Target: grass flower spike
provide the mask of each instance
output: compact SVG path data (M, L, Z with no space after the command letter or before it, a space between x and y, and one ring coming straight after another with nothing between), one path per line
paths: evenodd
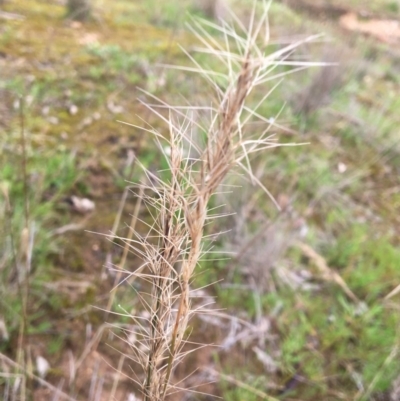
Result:
M133 275L146 281L151 287L151 294L139 294L150 316L146 323L140 318L134 318L139 328L139 344L134 350L135 360L142 365L145 377L142 388L145 401L161 401L174 390L171 378L174 367L184 356L183 348L188 334L188 323L192 315L197 312L191 302L191 281L200 259L204 252L204 228L214 216L209 214L208 207L210 199L217 191L227 174L235 167L242 168L257 184L262 185L252 174L250 160L252 154L258 151L279 146L274 137L269 134L276 121L257 114L257 108L267 96L271 95L276 85L262 98L257 107L246 107L246 100L256 87L293 71L308 67L314 63L297 63L289 60L294 50L301 42L287 46L267 56L259 46L267 47L269 37L267 16L268 8L266 4L260 17L257 21L255 5L247 28L236 18L235 22L240 32L225 23L221 26L205 21L193 20L192 31L205 47L197 50L217 58L225 68L225 73L205 70L188 52L188 57L195 63L195 68L182 68L201 74L213 90L213 101L210 107L177 107L169 105L154 97L158 105L146 105L169 126L168 146L161 146L165 140L161 133L151 128L147 129L155 136L160 148L169 150L163 154L168 162L168 178L163 179L156 174L146 170L147 180L142 186L143 198L156 223L150 227L149 235L144 237L137 234L137 239L130 244L145 263ZM248 123L255 119L261 120L266 129L256 136L249 130ZM206 31L211 28L221 32L222 44L213 39ZM201 112L207 115L206 124L194 117ZM203 148L195 139L199 134L203 135ZM295 67L282 73L282 66ZM168 109L168 117L160 109Z

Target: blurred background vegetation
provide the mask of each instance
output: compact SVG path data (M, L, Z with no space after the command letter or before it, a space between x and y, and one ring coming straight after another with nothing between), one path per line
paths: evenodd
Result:
M302 146L271 149L253 161L257 177L269 189L281 207L280 213L259 187L232 176L232 183L241 182L234 196L222 195L214 201L232 215L209 229L213 232L230 230L213 243L213 258L203 262L193 286L198 290L198 304L212 303L210 313L192 320L192 341L212 345L190 355L175 372L174 380L183 390L173 400L208 400L217 395L227 401L276 400L400 400L399 326L400 310L400 130L400 4L398 0L274 0L270 8L270 43L267 53L312 34L325 34L319 40L300 46L293 57L298 60L327 62L331 65L288 74L258 110L263 118L275 121L274 131L281 143L308 143ZM103 234L129 235L129 225L137 203L136 192L125 187L144 178L136 160L155 173L165 165L155 143L146 132L118 121L145 127L147 123L168 134L157 117L149 112L140 101L152 95L168 102L206 104L208 92L199 78L182 71L165 68L168 64L192 66L181 47L191 54L199 42L188 28L189 14L214 21L230 20L229 8L246 24L253 4L252 0L93 0L89 1L27 0L0 0L0 220L0 396L5 400L133 400L141 398L136 381L143 380L128 357L135 337L129 314L141 314L136 284L121 283L115 296L110 295L118 277L112 267L134 270L142 262L129 253L123 265L123 245L116 237L109 241ZM138 211L137 230L144 230L150 214L143 206ZM196 59L217 72L220 65L205 55L195 55ZM255 93L252 99L255 105L264 93ZM290 67L283 67L277 72L292 73ZM210 32L216 42L222 38ZM225 251L235 255L227 260Z

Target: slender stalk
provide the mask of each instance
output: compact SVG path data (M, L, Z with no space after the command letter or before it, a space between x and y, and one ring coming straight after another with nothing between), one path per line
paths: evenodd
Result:
M27 162L26 142L25 133L24 108L24 102L22 96L20 99L20 121L21 137L22 159L23 190L24 202L24 227L21 233L21 255L18 275L17 279L18 287L21 296L22 306L22 317L19 330L18 345L18 355L17 362L24 366L25 360L24 345L27 340L28 322L28 316L27 309L29 301L29 295L30 281L29 277L30 267L29 263L31 259L29 254L30 250L29 243L29 205L28 201L29 197L28 183ZM21 399L25 399L25 385L21 387ZM26 379L29 381L28 375L23 382L25 383Z

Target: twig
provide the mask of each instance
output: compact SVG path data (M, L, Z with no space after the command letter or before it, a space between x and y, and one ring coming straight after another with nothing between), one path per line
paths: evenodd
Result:
M336 272L331 269L327 264L325 259L320 255L312 248L308 245L304 243L297 241L296 245L303 253L307 257L314 262L319 271L323 274L324 278L335 282L339 285L347 296L353 301L357 303L361 302L358 298L350 289L346 283L340 275Z
M203 369L203 370L224 380L252 393L264 400L269 401L280 401L280 400L274 397L269 395L264 392L249 385L229 375L221 373L214 369L208 367Z
M25 16L24 16L20 14L13 13L2 11L0 11L0 18L8 20L21 20L21 21L25 19Z

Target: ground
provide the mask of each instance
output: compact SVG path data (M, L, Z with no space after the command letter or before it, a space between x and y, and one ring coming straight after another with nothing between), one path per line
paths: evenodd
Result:
M400 100L399 2L388 0L367 1L285 1L273 1L270 11L271 50L312 34L325 34L319 39L298 48L296 59L326 62L330 65L288 74L275 92L266 99L258 112L266 118L276 118L279 143L303 143L299 146L270 149L254 160L254 170L281 207L280 213L260 188L241 180L235 196L219 195L213 202L236 214L209 229L210 233L225 232L214 244L216 252L234 251L234 257L203 261L192 285L200 289L195 305L212 303L211 314L201 315L191 322L192 343L211 344L188 356L177 368L172 381L186 390L179 393L179 400L205 400L217 395L228 401L253 400L397 400L399 391L399 320L400 148L399 144ZM0 172L2 233L0 263L0 392L4 399L134 400L142 398L137 384L144 376L130 359L134 334L126 336L126 330L136 330L129 315L143 313L137 294L141 284L121 282L115 267L134 271L142 262L131 253L122 264L124 243L110 234L126 237L133 222L139 232L144 232L151 216L142 204L135 219L137 183L145 176L139 164L154 172L164 167L160 151L149 134L137 127L155 126L165 136L168 128L141 103L152 94L170 102L207 102L208 91L199 78L164 65L191 65L180 46L192 53L199 42L184 23L190 19L186 12L205 17L191 1L94 1L92 18L84 23L68 20L63 2L10 0L0 6ZM234 0L229 5L244 23L250 18L251 0ZM218 63L200 55L197 60L218 71ZM44 374L41 369L41 357L50 365ZM250 100L256 103L260 93Z

